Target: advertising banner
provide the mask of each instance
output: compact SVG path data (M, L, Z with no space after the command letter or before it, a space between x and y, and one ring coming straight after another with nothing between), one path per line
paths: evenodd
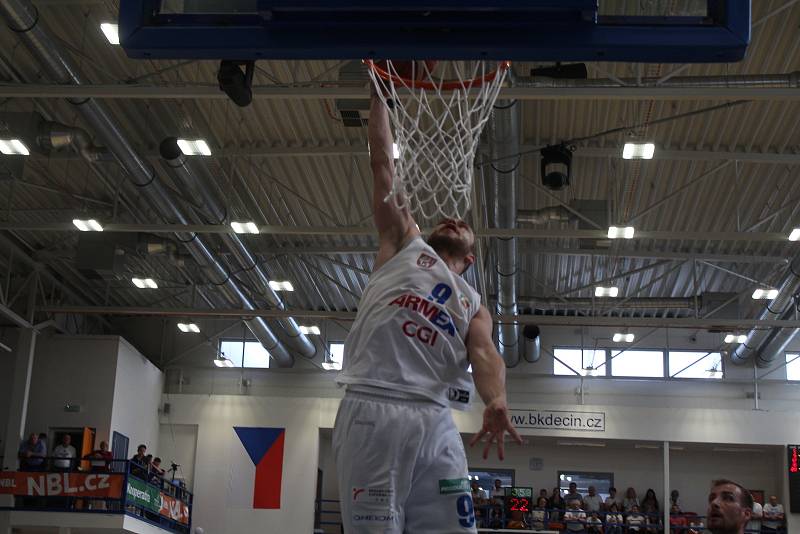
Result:
M123 482L123 476L118 474L90 473L48 473L26 472L0 472L0 494L7 494L21 496L47 496L114 498L121 498Z

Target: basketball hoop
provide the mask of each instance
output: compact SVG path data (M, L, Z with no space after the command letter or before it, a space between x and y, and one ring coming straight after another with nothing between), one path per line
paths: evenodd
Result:
M384 201L392 201L399 207L408 206L410 210L426 219L449 217L463 219L470 208L474 158L482 132L505 80L511 62L468 61L433 62L429 61L392 61L378 62L365 60L371 78L378 92L386 97L385 102L394 129L399 155L395 163L395 173L392 190Z

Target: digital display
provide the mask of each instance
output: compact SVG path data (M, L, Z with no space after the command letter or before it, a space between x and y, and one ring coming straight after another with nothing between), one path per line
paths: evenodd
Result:
M788 473L790 509L791 513L800 513L800 459L797 457L800 456L800 445L787 445L788 461Z
M505 495L505 505L506 515L510 516L512 512L517 512L528 513L532 508L531 498L532 500L533 489L529 487L514 487L510 488L506 488Z

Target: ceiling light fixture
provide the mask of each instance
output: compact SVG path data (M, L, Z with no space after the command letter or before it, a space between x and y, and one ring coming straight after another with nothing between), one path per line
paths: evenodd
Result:
M274 291L287 291L291 292L294 291L293 285L288 281L280 281L270 280L269 283L270 288Z
M634 227L622 227L610 226L608 229L608 238L613 239L617 239L621 238L628 239L633 239L635 231Z
M570 185L571 173L572 152L567 146L563 145L548 146L540 151L541 157L541 163L540 167L542 184L549 189L557 191L561 190Z
M747 335L741 334L742 335L731 334L727 334L724 339L724 342L729 344L735 342L741 344L745 343L747 340Z
M800 228L796 228L791 231L791 232L788 239L791 241L796 241L800 240Z
M200 330L197 324L193 323L178 323L177 326L180 331L184 333L199 333Z
M636 336L632 333L615 333L612 338L613 342L621 342L632 343Z
M83 232L87 232L91 231L96 232L103 232L103 227L97 220L93 219L84 220L78 219L73 219L73 225L79 230Z
M189 140L187 139L178 139L177 143L182 153L188 156L195 156L199 155L206 156L211 156L212 153L208 144L204 139Z
M595 286L595 297L613 297L611 298L617 297L619 293L619 289L616 287L611 287Z
M219 354L213 361L216 366L222 368L230 368L234 367L234 363L223 355Z
M101 30L111 45L118 45L120 44L118 28L118 24L110 23L101 23L100 26Z
M259 234L259 229L255 222L250 221L244 222L235 222L231 222L231 226L234 232L238 234Z
M139 278L133 277L131 280L134 285L138 288L143 289L154 289L158 288L156 281L151 278Z
M26 145L19 139L0 139L0 152L4 155L21 155L26 156L30 155L30 152Z
M303 335L320 335L321 333L320 328L317 326L299 326L299 329Z
M593 447L606 447L606 443L599 442L567 441L557 441L557 444L561 446L570 446Z
M759 288L754 291L752 295L752 299L757 300L773 300L778 297L779 291L776 289L763 289Z
M649 160L653 158L655 150L655 145L652 143L625 143L622 156L624 160L641 159Z

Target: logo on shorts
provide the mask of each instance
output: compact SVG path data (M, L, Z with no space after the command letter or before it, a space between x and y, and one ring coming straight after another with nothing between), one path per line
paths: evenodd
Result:
M454 402L469 403L470 393L468 390L459 389L455 388L449 388L448 393L448 399Z
M357 499L358 495L366 491L364 488L352 488L353 498L354 503Z
M469 493L470 489L469 479L464 478L459 478L455 479L439 479L439 490L440 494L446 494Z
M433 267L436 263L437 259L423 252L420 255L417 260L417 265L424 269L429 269Z
M394 491L392 488L370 487L365 488L357 487L352 487L353 502L376 504L389 504L393 502L394 498Z

